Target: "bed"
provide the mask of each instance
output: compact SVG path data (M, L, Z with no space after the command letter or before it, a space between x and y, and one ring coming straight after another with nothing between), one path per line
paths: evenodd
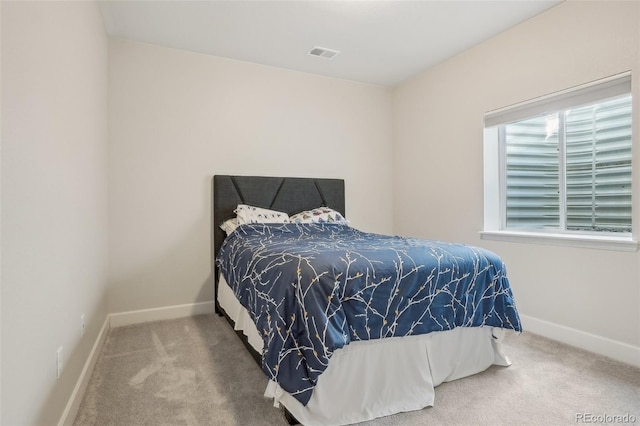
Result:
M441 383L473 375L494 365L509 366L510 362L501 349L505 331L522 331L503 263L495 254L481 248L449 243L373 234L360 231L345 220L344 180L329 179L215 175L214 180L214 213L215 299L216 312L226 317L267 377L265 396L272 398L276 407L282 405L290 423L299 422L306 425L338 425L355 423L434 405L435 387ZM319 207L325 207L326 216L315 217ZM260 214L273 212L266 220ZM225 226L234 221L233 229Z

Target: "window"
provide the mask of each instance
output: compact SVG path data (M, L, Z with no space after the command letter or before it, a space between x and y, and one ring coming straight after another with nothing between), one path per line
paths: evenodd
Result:
M489 113L485 117L485 231L512 232L523 234L542 234L569 237L592 236L631 240L632 224L632 119L631 78L627 74Z

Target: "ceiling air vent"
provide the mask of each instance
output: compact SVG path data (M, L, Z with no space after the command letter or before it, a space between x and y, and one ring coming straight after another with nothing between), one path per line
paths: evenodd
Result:
M315 46L307 53L310 55L323 58L326 59L332 59L340 52L338 51L326 48Z

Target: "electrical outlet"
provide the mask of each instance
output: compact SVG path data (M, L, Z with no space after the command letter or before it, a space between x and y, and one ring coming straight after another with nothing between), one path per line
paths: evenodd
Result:
M58 348L57 353L57 379L59 379L61 375L62 367L62 352L63 348L62 346Z
M81 316L81 337L84 336L85 332L86 324L85 320L85 316L84 312Z

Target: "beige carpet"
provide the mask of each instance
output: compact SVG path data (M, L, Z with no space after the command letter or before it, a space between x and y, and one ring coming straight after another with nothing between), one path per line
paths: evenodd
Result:
M212 315L135 325L111 330L96 366L74 424L76 425L287 425L282 412L262 397L267 380L235 334L222 318ZM435 406L418 411L381 418L365 424L375 425L573 425L607 420L611 423L622 423L625 418L640 424L640 369L635 368L525 332L520 335L508 334L505 350L514 364L508 368L492 367L483 373L436 387Z

